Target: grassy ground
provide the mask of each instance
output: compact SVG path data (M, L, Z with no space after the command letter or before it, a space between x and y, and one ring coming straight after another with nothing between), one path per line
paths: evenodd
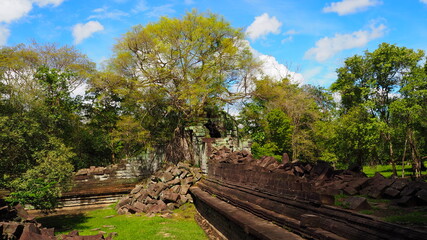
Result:
M363 168L363 172L369 177L370 177L374 176L376 172L378 172L382 174L382 175L386 177L390 177L392 174L392 169L391 165L378 165L374 166L364 166ZM408 177L412 175L413 174L411 166L407 165L405 167L405 176ZM399 177L401 177L402 169L402 165L396 165L396 169ZM426 175L427 173L427 171L423 171L422 174L422 175Z
M159 216L149 217L142 215L117 215L112 205L104 209L90 211L82 213L67 215L58 215L39 218L38 222L42 223L44 227L55 227L56 234L64 234L69 232L74 229L79 231L80 235L93 235L97 234L101 231L106 232L105 237L108 233L115 232L119 234L113 239L118 240L145 239L149 240L166 239L180 239L184 240L189 239L196 240L201 239L205 240L207 238L203 230L197 224L194 219L195 210L194 205L188 204L177 210L176 209L170 218L163 218Z
M372 209L359 211L360 213L370 215L376 216L384 221L412 227L421 227L426 231L427 223L427 207L424 206L420 207L404 208L393 205L391 200L387 199L373 199L363 195L358 195L356 196L365 197L368 201L368 202ZM349 208L345 205L344 200L350 196L340 194L335 196L335 205L344 208Z

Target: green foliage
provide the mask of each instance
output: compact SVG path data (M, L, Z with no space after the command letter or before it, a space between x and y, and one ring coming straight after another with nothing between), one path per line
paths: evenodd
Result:
M314 131L316 122L320 120L320 107L314 99L311 88L303 88L295 84L291 84L288 79L284 79L280 82L276 82L268 78L256 81L256 89L253 93L253 101L245 105L240 115L243 133L248 135L258 144L254 144L255 152L264 153L273 152L277 155L281 155L285 152L291 155L292 159L296 159L308 161L315 161L318 153L318 149L316 145ZM324 101L319 99L319 103Z
M107 105L120 106L123 115L132 115L150 135L150 145L165 145L171 161L178 161L192 154L187 154L186 139L184 129L189 126L205 124L209 121L211 116L217 116L226 103L230 103L244 96L230 91L231 86L240 86L253 78L250 73L255 70L254 66L254 61L248 47L243 40L244 35L241 29L235 29L221 17L211 13L202 14L195 11L187 13L182 19L162 17L158 22L135 26L119 40L115 47L115 55L110 61L106 70L115 73L110 77L103 75L106 82L118 82L114 85L94 81L93 84L105 94L97 96L107 96L115 102Z
M184 205L186 209L179 209L174 211L172 218L163 218L159 216L152 217L131 215L118 215L112 206L105 209L95 210L83 213L72 215L47 216L36 220L41 223L46 227L55 227L56 234L65 234L75 229L79 231L82 236L98 234L98 230L94 231L93 229L100 229L108 233L115 232L119 234L113 239L118 240L137 239L180 239L184 240L189 239L207 239L206 235L194 220L195 209L194 205ZM106 226L114 226L112 227L104 227Z
M55 208L58 203L56 198L60 197L63 190L69 190L71 186L71 182L72 172L74 168L70 160L76 155L70 150L72 149L66 147L58 138L50 138L48 143L44 146L43 150L34 153L34 157L38 164L34 167L29 169L20 177L12 181L9 186L12 190L10 196L7 200L13 203L29 204L33 205L36 209L40 209L45 211L49 211Z
M382 163L387 161L392 164L394 174L397 174L395 165L398 158L405 160L406 154L410 153L413 162L419 170L421 166L420 157L425 142L425 135L419 134L425 131L425 106L427 79L424 67L420 64L424 58L424 52L420 50L414 50L389 44L383 43L373 52L366 51L363 56L356 55L345 60L345 66L337 69L338 79L331 87L333 91L340 93L341 97L341 121L352 126L341 125L340 136L343 132L354 134L359 137L353 138L352 149L359 152L365 151L364 157L360 156L358 162ZM353 161L344 155L344 151L349 144L344 144L342 148L336 150L341 161ZM337 140L341 144L347 138ZM367 135L365 136L357 135L359 132ZM344 119L349 115L353 119ZM353 122L359 122L356 126ZM375 142L380 143L375 146Z

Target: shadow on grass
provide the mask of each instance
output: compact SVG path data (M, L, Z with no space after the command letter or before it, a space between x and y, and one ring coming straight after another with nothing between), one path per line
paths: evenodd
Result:
M55 228L55 232L62 232L71 231L76 229L81 230L85 230L83 229L87 228L84 224L91 218L82 213L78 213L80 214L71 214L57 215L42 217L37 219L37 222L41 223L44 227L51 228Z

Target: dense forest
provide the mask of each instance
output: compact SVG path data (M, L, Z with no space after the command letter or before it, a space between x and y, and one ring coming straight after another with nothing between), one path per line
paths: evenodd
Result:
M37 208L48 209L55 206L57 197L70 186L72 171L93 165L104 166L128 157L136 157L148 149L161 146L166 150L168 161L177 162L186 159L191 149L185 147L188 136L185 129L191 126L203 125L220 116L227 115L239 129L238 137L253 139L252 151L256 158L265 155L274 156L280 161L282 153L288 153L292 160L315 162L320 160L330 162L340 169L353 164L364 165L391 164L397 176L396 164L412 164L418 178L427 152L427 68L425 52L384 43L375 50L348 58L337 71L337 79L329 89L316 86L294 84L290 77L278 81L262 74L261 64L252 54L242 29L233 28L227 21L218 15L193 11L180 19L163 17L157 22L134 27L120 38L114 46L114 55L102 66L98 66L74 47L55 44L22 44L0 48L0 188L11 189L10 202L32 203ZM235 117L225 111L227 105L239 110ZM81 86L86 86L86 93L82 96L73 94Z

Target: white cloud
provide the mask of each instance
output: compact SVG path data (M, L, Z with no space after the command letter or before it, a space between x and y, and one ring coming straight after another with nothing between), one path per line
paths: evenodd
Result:
M370 30L361 30L348 34L335 34L335 36L331 38L329 37L325 37L317 41L314 48L309 49L305 54L305 59L314 59L320 62L322 62L330 58L339 52L345 50L365 46L368 42L372 40L383 36L386 30L386 26L382 24L377 26L371 25Z
M0 46L1 46L5 45L10 34L10 33L9 29L5 26L0 25Z
M41 7L43 7L50 4L55 6L55 7L60 5L64 0L33 0L35 3Z
M110 11L109 12L107 8L96 8L98 9L94 9L92 12L96 13L96 14L89 16L88 19L118 19L122 17L129 16L129 14L120 10L114 9Z
M4 0L0 1L0 22L9 23L13 21L17 20L25 16L26 15L31 11L32 7L32 2L29 0Z
M427 4L427 0L420 0L420 2Z
M283 44L287 42L289 42L293 40L293 36L289 36L281 40L282 45Z
M83 40L91 36L93 33L98 32L104 30L104 28L102 24L101 24L97 21L90 21L85 24L81 24L81 23L74 25L73 28L72 32L74 39L74 43L77 44L81 43Z
M32 9L34 4L36 4L40 7L44 7L48 5L52 5L56 7L61 4L65 0L0 0L0 24L4 23L9 24L14 21L18 20L27 15ZM0 25L0 45L4 45L6 42L10 34L10 32L7 25Z
M246 33L250 39L255 40L270 33L277 34L281 33L280 32L280 28L282 24L281 22L276 19L278 18L274 17L274 16L270 18L268 14L266 13L265 13L260 16L255 17L255 19L253 23L247 28Z
M343 0L339 2L334 2L332 3L328 6L323 8L323 11L327 13L330 12L334 12L339 13L337 14L341 16L358 12L363 11L369 7L374 6L381 4L381 1L377 0Z
M145 0L139 0L133 10L132 10L134 13L141 12L148 10L149 8Z
M286 35L293 35L297 34L297 31L293 29L287 31L283 34Z
M275 57L263 54L258 57L262 62L261 69L263 73L261 74L263 75L271 77L273 80L280 81L285 78L289 78L289 80L293 83L298 84L302 84L304 81L304 77L302 74L290 71L285 65L278 62Z
M152 7L150 11L146 14L150 17L159 17L168 15L172 14L176 12L173 8L173 5L171 4L168 4L159 6L155 7Z

